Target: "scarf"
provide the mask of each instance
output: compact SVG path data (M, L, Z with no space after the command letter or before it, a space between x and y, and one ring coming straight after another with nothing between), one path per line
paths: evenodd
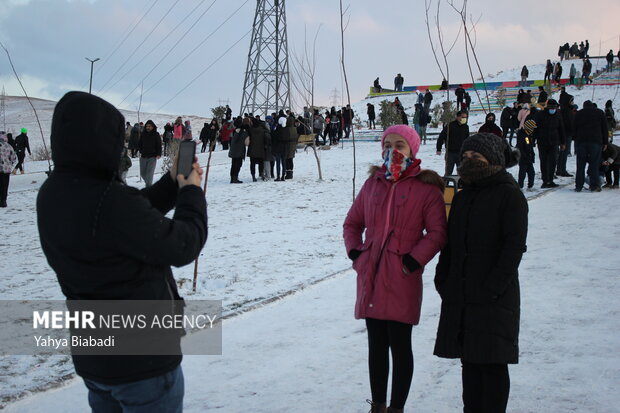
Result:
M420 165L420 160L409 158L396 149L389 148L391 149L385 149L383 153L384 163L386 170L385 175L386 179L396 181L401 178L404 172L413 164Z

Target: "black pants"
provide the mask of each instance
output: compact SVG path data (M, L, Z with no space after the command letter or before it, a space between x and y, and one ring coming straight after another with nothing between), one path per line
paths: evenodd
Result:
M23 172L23 165L25 157L25 152L18 152L17 154L18 162L16 166L15 165L15 170L19 169L19 170Z
M370 117L368 121L369 126L369 130L370 128L374 128L376 127L375 122L375 118L370 119Z
M207 148L208 144L208 142L209 141L206 140L202 141L201 153L204 153Z
M539 152L540 164L542 179L543 183L549 183L553 182L554 174L556 170L556 166L558 155L558 147L554 145L548 146L538 145Z
M286 179L292 179L293 177L294 162L293 159L295 158L290 158L286 159Z
M6 202L7 198L9 184L9 180L11 175L10 173L0 173L0 204L4 204Z
M229 148L229 141L223 141L221 142L222 144L222 149L224 150L228 150Z
M502 127L502 131L503 137L504 138L508 141L511 146L512 146L512 139L514 135L515 129L511 127ZM510 136L507 135L511 134L510 135Z
M524 157L519 160L518 183L519 187L523 188L525 180L526 174L528 179L528 187L532 187L534 183L535 175L535 171L533 162L528 159L524 159Z
M250 171L253 178L253 179L256 177L255 172L255 166L258 165L259 175L261 177L263 176L264 168L264 166L263 159L259 158L255 158L253 157L251 158L250 159Z
M411 342L412 325L399 322L367 318L366 323L368 334L369 356L369 370L372 399L373 403L384 403L387 399L387 390L389 370L389 353L391 349L393 370L392 375L392 389L390 406L396 409L403 409L409 392L413 374L414 364Z
M613 164L608 167L605 172L606 182L608 184L612 184L612 171L613 173L613 185L619 185L620 169L620 165L617 165Z
M507 364L485 364L469 363L462 361L462 374L464 413L505 413L509 395L510 383L508 368Z
M243 158L232 158L231 168L230 173L231 181L238 180L239 176L239 173L242 166L243 160Z

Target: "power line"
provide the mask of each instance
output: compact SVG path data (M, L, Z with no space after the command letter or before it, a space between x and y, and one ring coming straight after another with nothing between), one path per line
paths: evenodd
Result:
M172 29L164 35L163 40L157 43L144 55L142 59L138 59L132 68L127 72L116 82L110 88L112 88L122 80L141 63L147 57L153 53L157 48L161 46L161 42L169 38L179 27L183 27L179 24L175 24ZM184 21L190 17L206 0L202 0L181 20ZM131 93L138 87L136 86Z
M199 48L222 27L233 17L234 17L239 10L246 4L247 4L249 0L247 0L231 14L204 39L181 59L183 61L189 57L194 52ZM159 79L144 92L146 93L151 90L173 71L179 67L178 65L174 65L166 74Z
M121 65L112 75L104 85L100 88L98 93L101 93L107 85L114 77L127 63L152 34L159 26L164 19L176 5L180 0L176 0L170 7L163 15L158 22L154 25L149 33L145 37L139 45L135 47L133 51L129 55ZM129 73L133 68L111 86L111 88L113 87Z
M159 108L154 112L158 112L173 100L184 91L193 83L205 73L214 65L233 49L234 47L249 35L253 31L250 29L221 55L206 68L195 77L185 86L175 94L175 95Z
M159 0L154 0L149 8L140 18L138 22L134 24L132 29L125 36L121 42L114 50L110 55L102 59L103 61L95 73L98 73L105 65L109 60L118 50L124 43L138 26Z
M181 37L163 56L167 56L185 37L191 30L202 18L212 7L218 0L214 0L209 6L198 18L188 29ZM135 88L124 98L117 106L120 106L137 88L147 78L164 60L160 60L147 74Z

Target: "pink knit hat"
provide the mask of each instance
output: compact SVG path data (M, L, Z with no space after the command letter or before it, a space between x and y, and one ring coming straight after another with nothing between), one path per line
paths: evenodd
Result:
M390 134L395 134L399 135L404 138L407 142L411 150L412 156L415 159L420 147L420 138L417 132L412 128L406 125L402 124L394 125L389 127L384 131L383 136L381 142L381 147L383 148L385 137Z

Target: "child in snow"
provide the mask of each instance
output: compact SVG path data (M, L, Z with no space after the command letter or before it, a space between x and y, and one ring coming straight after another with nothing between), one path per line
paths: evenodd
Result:
M533 133L536 127L536 123L532 118L524 122L523 128L519 129L517 133L517 142L516 146L520 152L519 165L518 180L519 188L523 188L526 175L527 173L528 181L527 190L531 191L534 185L535 173L534 164L535 160Z
M371 167L370 174L350 209L344 223L344 238L347 253L357 273L357 299L355 307L355 319L365 319L369 344L369 371L372 396L372 412L386 412L386 405L389 370L389 354L391 349L394 370L392 384L390 412L402 412L409 392L413 371L413 357L411 343L412 326L419 323L422 295L422 274L425 266L440 250L446 242L446 214L443 196L443 180L433 171L420 169L420 160L416 158L420 145L420 139L415 130L405 125L394 125L384 131L382 141L383 165Z

